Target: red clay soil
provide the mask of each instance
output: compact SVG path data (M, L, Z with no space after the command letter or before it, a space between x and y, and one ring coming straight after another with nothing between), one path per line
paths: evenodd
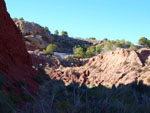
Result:
M38 73L36 71L32 69L32 66L31 59L25 47L25 44L21 35L18 29L8 13L6 7L4 0L0 0L0 73L6 76L6 81L5 86L14 84L13 85L17 88L14 89L18 89L16 83L22 81L28 87L29 91L34 92L38 85L34 80L34 75Z
M32 62L34 66L39 67L39 66L42 67L40 66L45 67L48 65L48 67L52 67L56 69L60 66L60 62L57 57L52 56L54 57L48 56L50 57L48 57L44 55L39 55L39 56L35 54L30 54L31 58L32 58Z
M70 68L62 70L56 70L50 69L52 70L46 70L50 77L53 79L63 80L64 82L68 84L69 83L76 82L81 84L84 83L88 85L93 84L97 85L100 84L106 85L108 86L112 86L113 84L117 85L122 84L129 84L135 81L141 81L141 79L144 83L145 84L150 85L150 80L149 82L150 76L150 60L148 61L149 63L146 63L150 55L150 49L142 49L137 52L133 50L133 51L128 50L124 49L120 49L115 51L106 53L102 55L103 54L101 54L89 59L88 63L85 64L85 65L78 68Z

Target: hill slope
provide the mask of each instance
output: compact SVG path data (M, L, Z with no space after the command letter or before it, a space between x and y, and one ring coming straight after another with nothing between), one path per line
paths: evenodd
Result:
M135 81L143 80L144 83L149 85L150 84L149 81L150 78L149 73L150 73L149 66L149 60L150 50L148 49L142 49L138 51L123 49L119 49L114 51L103 54L104 55L100 54L99 55L89 59L88 64L87 62L84 66L78 67L65 69L65 68L62 70L47 70L47 72L53 80L54 79L60 79L67 83L77 82L81 84L84 83L88 85L97 85L101 84L109 86L112 86L113 84L117 85L122 84L129 84Z
M34 90L35 88L36 90L37 85L33 80L34 76L37 72L32 69L32 64L31 59L28 53L27 52L23 39L20 33L12 19L11 19L9 14L8 14L4 0L1 0L0 3L0 74L5 75L6 81L7 82L4 84L14 85L15 88L16 87L18 86L15 86L16 83L21 81L28 86L29 90L33 92ZM17 88L16 88L14 89L19 89Z

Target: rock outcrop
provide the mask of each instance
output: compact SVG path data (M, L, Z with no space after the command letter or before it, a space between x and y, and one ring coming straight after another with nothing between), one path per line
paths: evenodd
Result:
M89 59L88 63L87 63L83 66L76 68L70 68L62 70L47 70L47 72L53 80L54 79L60 79L67 83L77 82L82 84L83 83L88 84L86 85L96 84L94 85L102 84L108 86L112 86L113 84L117 85L122 84L129 84L137 80L138 81L143 80L144 83L150 85L150 74L149 76L150 71L150 67L145 61L149 62L148 59L150 55L150 50L148 49L144 49L140 50L137 52L133 50L122 49L118 49L118 50L113 51L105 54L104 55L100 54L99 55Z
M87 40L75 38L69 37L57 36L52 34L46 29L38 24L37 24L33 22L29 22L24 20L14 19L14 21L16 25L17 26L24 37L25 42L28 50L41 49L46 48L48 44L52 43L57 45L56 51L59 52L72 53L75 46L80 45L84 47L87 47L91 45L95 45L104 44L104 41L100 40Z
M14 21L16 25L17 26L24 37L25 43L28 45L39 48L44 48L51 42L50 38L51 39L50 31L41 26L40 25L33 22L29 22L22 20L14 20Z
M22 82L27 85L27 87L30 89L28 90L33 92L36 89L38 84L33 80L36 73L37 72L32 69L32 64L31 59L29 55L26 50L24 41L23 40L22 36L12 19L11 19L9 14L8 14L4 0L0 0L0 74L6 75L5 76L6 80L6 83L4 84L10 85L14 85L12 86L17 87L17 85L15 85L19 82ZM18 89L16 88L15 88L13 89Z

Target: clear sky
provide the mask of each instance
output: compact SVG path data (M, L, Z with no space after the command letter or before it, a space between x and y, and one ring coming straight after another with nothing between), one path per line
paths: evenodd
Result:
M22 17L26 20L28 21L35 22L43 26L48 26L51 32L53 33L56 29L60 31L64 30L68 32L69 36L78 37L88 38L89 37L97 37L95 38L100 39L107 38L112 40L119 39L123 39L131 41L134 43L137 43L138 39L143 36L150 38L150 0L4 0L6 1L8 10L11 15L11 17L15 17L19 18Z

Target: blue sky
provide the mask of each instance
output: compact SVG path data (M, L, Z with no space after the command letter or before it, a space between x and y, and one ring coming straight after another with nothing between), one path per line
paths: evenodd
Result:
M100 39L107 38L112 40L119 39L123 39L131 41L134 43L138 43L137 42L140 37L146 36L144 37L150 38L150 0L5 0L7 4L7 7L9 12L13 18L15 17L19 18L22 17L26 20L28 21L35 22L43 26L48 26L51 32L53 33L56 29L60 31L64 30L68 32L69 36L78 37L88 38L89 37L97 37L95 38Z

